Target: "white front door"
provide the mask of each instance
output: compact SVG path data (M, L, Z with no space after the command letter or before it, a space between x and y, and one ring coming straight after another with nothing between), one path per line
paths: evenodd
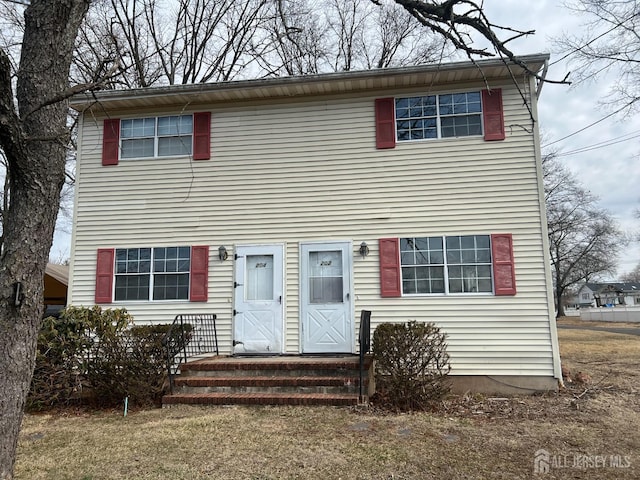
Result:
M283 352L283 245L264 245L260 246L236 246L234 313L234 354L253 353L258 354Z
M352 353L354 349L353 342L354 328L351 292L351 242L336 242L332 243L317 243L301 244L301 309L302 353Z

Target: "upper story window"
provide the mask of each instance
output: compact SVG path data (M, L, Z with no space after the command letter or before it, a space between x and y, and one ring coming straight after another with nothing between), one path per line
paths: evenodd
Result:
M115 301L142 300L187 300L189 296L190 261L191 251L190 247L135 248L115 249Z
M482 135L482 105L480 91L475 92L396 98L395 105L396 133L398 141Z
M120 130L121 146L121 158L142 158L183 155L188 155L192 154L193 115L182 115L180 116L173 116L127 119L121 120Z
M407 294L447 294L470 293L493 293L491 248L489 235L467 235L463 236L400 238L400 250L402 277L402 293Z

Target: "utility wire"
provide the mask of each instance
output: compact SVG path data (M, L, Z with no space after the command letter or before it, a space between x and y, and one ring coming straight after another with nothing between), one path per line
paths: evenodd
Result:
M589 145L565 152L560 152L560 154L568 155L572 154L579 153L605 147L616 144L625 142L633 139L640 136L640 131L632 132L632 133L600 142L595 144Z
M583 147L573 150L565 152L560 152L556 154L556 157L566 156L575 155L573 154L583 153L594 150L625 142L640 137L640 130L619 137L615 137L611 139L601 142Z
M636 130L638 131L631 132L618 136L611 138L589 145L581 147L576 148L575 150L580 150L598 146L608 144L615 141L622 140L626 140L636 136L636 135L640 134L640 130Z
M545 148L549 146L553 145L578 134L600 123L605 120L629 107L629 104L627 104L615 111L584 127L580 128L580 129L569 134L559 139L541 146L541 148Z

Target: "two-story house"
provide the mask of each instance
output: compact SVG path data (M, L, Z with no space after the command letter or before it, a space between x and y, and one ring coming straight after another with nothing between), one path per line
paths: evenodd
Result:
M576 303L581 307L588 307L595 306L599 307L607 305L626 305L631 306L640 304L640 283L632 282L617 282L601 283L587 282L579 290L576 297L578 301Z
M516 66L499 59L402 68L103 92L73 97L71 106L79 112L77 175L69 303L127 308L137 323L170 322L177 313L216 312L221 351L225 354L353 354L357 348L359 310L372 310L372 328L381 323L414 320L437 323L447 334L454 379L463 388L488 391L554 389L561 376L551 288L539 143L536 79ZM542 70L548 55L522 56L532 72Z

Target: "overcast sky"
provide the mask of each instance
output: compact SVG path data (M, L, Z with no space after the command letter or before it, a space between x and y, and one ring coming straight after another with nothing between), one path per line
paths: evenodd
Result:
M561 153L571 151L628 135L630 139L610 146L572 155L561 155L561 159L577 176L583 185L600 198L600 205L609 210L627 232L640 231L640 220L634 218L633 210L640 207L640 114L627 118L614 116L582 132L552 146ZM502 24L525 30L535 29L536 35L511 43L513 53L519 54L551 52L550 67L547 77L558 80L563 78L570 69L566 62L553 63L564 55L553 46L553 39L559 37L564 33L582 32L584 19L567 10L560 1L549 0L524 1L520 0L485 0L485 13L495 23ZM545 84L539 101L540 129L544 136L543 144L553 142L573 133L611 113L615 109L597 104L599 100L609 93L614 75L609 75L589 84L567 86ZM620 259L618 274L632 270L640 261L640 245L636 242L629 245Z
M579 154L560 156L563 161L589 190L600 198L600 204L611 212L626 231L640 231L640 220L634 218L633 209L640 207L640 167L638 156L640 149L640 113L634 117L624 119L618 116L614 116L580 133L553 145L561 154L627 135L632 139ZM570 69L565 62L553 63L563 55L554 50L553 39L558 37L564 32L580 32L583 20L563 7L561 1L549 0L524 1L520 0L484 0L485 12L492 22L525 30L534 29L537 34L511 43L511 49L517 54L551 52L551 65L547 78L562 79ZM601 77L597 82L572 86L545 84L539 101L540 129L544 136L543 144L556 141L602 118L613 110L598 104L598 100L607 94L611 85L611 78ZM632 270L640 261L640 244L636 242L629 245L620 259L618 274ZM51 254L52 259L63 258L70 256L70 234L58 231Z

